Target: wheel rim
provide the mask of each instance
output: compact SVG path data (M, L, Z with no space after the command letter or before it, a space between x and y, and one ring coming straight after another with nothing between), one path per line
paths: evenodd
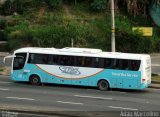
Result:
M39 82L38 78L36 77L34 77L32 81L34 85L35 84L38 84Z
M39 77L35 76L32 76L31 79L31 84L34 85L39 85L40 84L40 80Z
M108 90L109 86L108 87L108 82L106 81L100 81L98 86L100 90L104 91L107 90Z
M106 89L107 88L107 84L104 82L103 81L100 85L101 89Z

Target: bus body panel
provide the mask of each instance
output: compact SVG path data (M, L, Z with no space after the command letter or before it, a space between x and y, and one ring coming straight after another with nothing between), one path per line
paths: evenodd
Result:
M150 85L151 81L151 69L150 56L144 55L143 54L141 58L139 54L137 58L136 58L134 54L130 54L135 58L132 60L139 60L141 61L140 65L139 70L134 71L130 70L125 70L111 69L84 67L71 66L55 65L36 64L32 64L28 63L29 53L30 53L28 49L26 49L27 56L26 59L23 69L17 70L13 70L13 66L14 58L12 62L11 76L12 80L17 81L29 81L30 76L35 74L39 76L42 83L49 83L64 84L75 85L86 86L90 86L97 87L98 80L99 81L103 79L108 81L110 88L114 88L133 89L144 89L148 87ZM16 53L23 53L23 49L20 49L20 52L19 50L14 53L16 56ZM130 57L131 60L131 56L122 56L122 58L118 57L119 59L123 59L129 57ZM115 59L116 57L121 55L119 54L115 54ZM146 80L142 82L142 78L146 78ZM114 54L111 53L112 58L114 58ZM75 54L83 56L82 54L77 53ZM95 57L99 55L94 54L94 58ZM106 56L106 58L108 57L110 56ZM64 52L63 54L60 55L64 55Z
M141 69L142 73L141 83L142 87L149 87L149 86L151 83L151 60L150 56L146 55L147 56L143 56L142 59L141 57L142 61L141 67L142 65Z
M90 86L97 87L97 84L99 80L104 79L108 81L110 86L110 88L115 88L132 89L143 89L147 87L147 85L145 85L141 84L141 72L139 71L132 71L118 70L106 69L99 73L93 75L89 77L75 78L74 75L70 75L72 76L69 78L58 77L55 75L49 73L49 71L46 71L41 68L37 67L37 65L29 64L27 64L24 68L26 72L25 77L20 77L23 73L21 75L17 74L19 73L18 71L14 72L14 79L12 75L13 80L18 81L29 81L29 77L34 74L38 75L43 83L48 83L65 84L73 85ZM87 69L89 68L80 68L84 70L82 71L86 71L91 72ZM43 66L46 67L49 65ZM55 70L53 66L53 70ZM59 74L60 76L60 73L56 73ZM54 67L57 68L59 67Z

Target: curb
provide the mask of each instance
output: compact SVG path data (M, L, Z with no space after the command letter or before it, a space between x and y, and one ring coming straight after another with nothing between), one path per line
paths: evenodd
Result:
M6 108L8 109L0 109L0 111L2 111L3 113L3 111L7 113L8 112L14 112L23 113L34 114L43 115L47 115L45 116L50 115L50 116L53 115L51 116L55 115L53 116L67 117L76 117L75 115L63 114L65 113L54 111L56 112L44 111L39 111L41 110L36 111L38 110L34 111L22 110L16 109L12 109ZM78 117L80 116L76 116Z
M46 115L50 116L65 117L95 117L93 116L100 117L104 117L108 116L117 117L118 114L119 116L120 112L113 112L105 111L107 112L97 111L68 111L70 110L66 111L52 111L36 110L31 110L33 111L29 110L28 112L28 110L12 109L8 108L4 109L0 108L0 111L4 112L3 111L7 113L8 112L13 112L17 113L16 112L20 113L24 114L22 113L33 114L41 115L48 116Z
M154 85L150 85L149 88L160 89L160 85L158 86Z
M148 88L155 89L160 89L160 87L149 86L151 87Z
M10 55L10 53L6 52L0 52L0 57L4 57L8 55Z
M151 83L156 84L160 84L160 81L153 80L152 82L151 80Z

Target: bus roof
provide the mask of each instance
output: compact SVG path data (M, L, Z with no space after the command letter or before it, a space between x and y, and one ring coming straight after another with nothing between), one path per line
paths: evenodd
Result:
M81 56L98 57L115 58L128 59L132 59L139 60L143 57L146 56L150 56L146 54L135 54L129 53L113 52L103 52L102 50L98 49L82 48L72 48L68 47L60 49L52 48L45 48L31 47L27 47L25 48L21 48L17 50L14 51L14 53L22 53L20 52L34 53L49 54L66 55Z

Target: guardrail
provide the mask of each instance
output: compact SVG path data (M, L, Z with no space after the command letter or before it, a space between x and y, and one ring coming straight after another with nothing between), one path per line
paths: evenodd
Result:
M1 44L7 43L7 41L0 41L0 45Z

